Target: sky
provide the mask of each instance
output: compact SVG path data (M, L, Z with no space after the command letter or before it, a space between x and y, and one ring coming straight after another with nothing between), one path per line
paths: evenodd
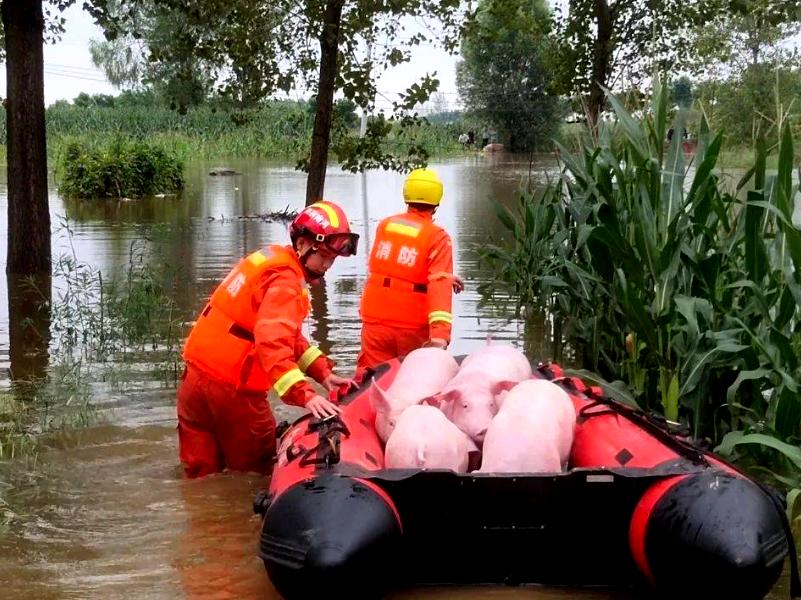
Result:
M93 67L88 47L90 39L102 39L102 31L78 5L74 5L63 13L66 32L59 43L44 46L45 102L48 106L59 99L71 100L82 92L93 94L115 94L119 92L106 79L102 71ZM395 67L392 71L385 73L378 83L377 107L388 107L391 99L397 99L397 94L419 79L426 72L436 71L440 82L440 89L450 106L458 102L455 79L455 65L458 58L432 46L421 46L415 50L411 62ZM6 97L5 65L0 63L0 96Z

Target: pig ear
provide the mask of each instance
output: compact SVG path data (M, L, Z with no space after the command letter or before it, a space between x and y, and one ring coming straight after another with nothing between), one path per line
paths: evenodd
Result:
M370 400L376 412L387 413L391 412L391 403L385 391L379 385L374 379L370 387Z
M450 391L436 395L439 403L438 406L448 419L452 418L454 412L453 409L454 404L462 397L462 393L458 390L450 390Z
M491 388L491 392L493 396L497 396L503 392L507 392L517 385L517 382L505 380L495 383Z
M432 407L440 408L441 400L441 394L436 394L423 398L420 402L420 404L425 405L434 406Z
M462 395L461 391L455 389L444 393L437 394L436 396L438 399L440 408L444 405L449 405L459 400Z

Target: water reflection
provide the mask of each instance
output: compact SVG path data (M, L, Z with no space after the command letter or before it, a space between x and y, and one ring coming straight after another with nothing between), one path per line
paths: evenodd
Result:
M18 400L27 401L35 397L44 379L48 367L51 317L50 308L52 285L50 273L37 276L29 276L7 275L8 290L9 338L9 378L12 392Z

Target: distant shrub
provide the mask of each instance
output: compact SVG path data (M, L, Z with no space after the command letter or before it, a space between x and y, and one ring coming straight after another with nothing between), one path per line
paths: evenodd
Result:
M161 193L175 193L184 187L183 166L181 161L161 148L151 146L146 143L117 139L105 146L93 146L76 142L68 143L59 161L60 184L59 189L62 195L73 198L139 198Z

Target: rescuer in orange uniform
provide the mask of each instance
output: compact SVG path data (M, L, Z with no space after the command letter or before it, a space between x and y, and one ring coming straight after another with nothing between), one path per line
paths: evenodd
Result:
M452 292L458 293L464 288L461 279L453 274L452 243L447 232L432 221L443 194L443 184L432 169L415 169L404 182L403 195L409 210L382 220L378 226L368 265L368 275L361 301L360 312L362 321L361 350L357 360L357 379L361 378L367 369L423 346L447 347L450 341L452 322Z
M189 335L183 352L186 368L178 392L177 407L180 457L188 477L197 477L227 469L242 471L269 472L275 452L275 420L266 398L268 389L273 387L283 402L308 408L319 419L340 412L337 405L317 393L305 379L309 375L330 391L353 381L333 374L331 361L305 339L300 328L310 309L308 285L320 280L338 256L353 256L357 251L358 235L351 232L346 215L335 203L320 201L303 209L290 225L291 246L270 245L247 256L230 272L213 293Z

